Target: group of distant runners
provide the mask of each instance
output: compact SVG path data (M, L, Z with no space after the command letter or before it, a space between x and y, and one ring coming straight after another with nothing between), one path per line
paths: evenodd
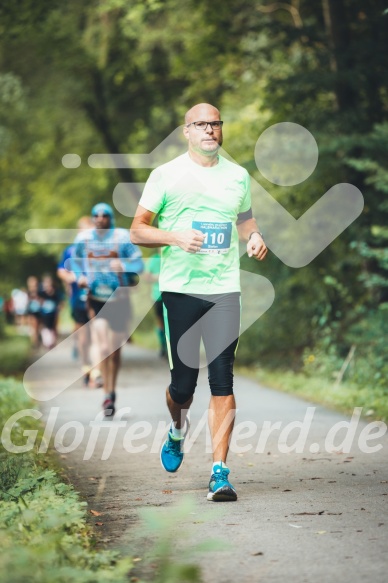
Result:
M53 277L47 273L41 279L34 275L27 277L26 287L16 288L12 290L9 300L6 301L3 310L5 311L7 320L10 324L15 324L20 328L30 332L32 346L35 348L42 344L45 348L50 349L54 347L57 341L57 331L59 311L63 302L63 296L62 292L56 284Z

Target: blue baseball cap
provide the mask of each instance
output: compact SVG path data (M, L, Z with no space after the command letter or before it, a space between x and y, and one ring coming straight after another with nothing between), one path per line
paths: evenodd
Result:
M106 203L98 203L92 208L91 212L92 216L96 216L100 214L104 214L109 215L110 219L110 226L113 227L114 225L114 212L111 206Z

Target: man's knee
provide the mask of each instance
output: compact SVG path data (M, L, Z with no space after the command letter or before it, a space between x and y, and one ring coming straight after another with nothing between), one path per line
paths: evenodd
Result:
M176 403L180 405L184 404L192 398L194 394L196 386L196 383L192 384L186 384L186 385L182 383L178 389L172 382L169 387L169 394L172 400Z

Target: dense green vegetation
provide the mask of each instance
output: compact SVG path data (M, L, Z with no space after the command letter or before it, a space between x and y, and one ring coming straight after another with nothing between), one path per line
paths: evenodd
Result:
M24 372L28 364L31 350L30 341L28 336L18 335L14 329L9 326L6 326L3 339L0 336L0 352L1 356L0 367L0 376L16 375Z
M36 582L65 583L125 582L132 565L131 559L119 559L118 553L96 550L95 537L86 520L86 502L82 502L71 486L62 482L54 470L47 466L47 457L39 460L34 448L28 452L16 454L4 447L8 438L4 434L0 451L0 537L2 552L0 562L0 579L9 583ZM13 381L0 381L0 424L2 428L8 419L16 412L32 408L32 404L21 385ZM13 445L20 446L26 444L28 437L42 431L38 421L31 417L24 416L12 429L11 437Z
M386 33L388 14L382 0L323 0L316 2L293 0L286 4L252 0L235 1L175 0L93 0L60 2L56 0L17 0L0 6L0 171L4 176L0 210L2 233L0 245L0 269L4 275L0 284L0 295L21 284L28 274L44 272L53 266L61 247L27 244L23 233L31 227L70 227L99 200L110 201L117 182L143 181L148 175L148 170L89 168L86 158L94 152L149 152L182 122L183 112L196 102L205 101L219 105L225 124L225 149L296 218L300 216L335 183L348 182L360 188L366 200L362 215L308 266L298 269L287 267L272 253L262 266L243 259L242 268L259 272L274 284L276 296L273 306L241 339L240 358L244 363L306 370L306 357L314 355L314 372L331 381L352 355L343 377L362 390L376 389L384 397L388 392L385 342L388 326L388 174L386 168L388 148L388 39ZM255 143L262 131L272 124L288 120L306 126L318 142L320 157L315 172L303 183L294 187L279 187L268 182L257 170L254 159ZM61 165L62 155L71 152L81 155L81 167L68 170ZM129 227L129 219L121 217L118 224Z

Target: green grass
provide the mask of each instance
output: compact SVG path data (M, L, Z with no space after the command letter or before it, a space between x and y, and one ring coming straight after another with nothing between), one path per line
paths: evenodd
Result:
M133 339L134 343L144 348L152 350L159 350L159 345L158 340L155 332L147 330L141 329L140 327L136 329L133 335Z
M95 537L87 522L86 503L82 502L72 486L62 482L56 472L52 469L49 457L38 458L34 450L21 454L9 453L5 439L0 448L0 543L2 550L0 557L0 580L9 583L123 583L128 582L128 574L132 566L131 558L121 558L114 552L95 550ZM12 414L21 410L34 407L21 384L13 380L0 380L0 423L1 429ZM26 442L26 431L42 431L38 421L30 417L22 417L11 431L12 444L21 445Z
M235 371L249 377L271 388L295 395L318 404L346 413L351 413L355 407L363 407L363 415L388 422L388 400L387 395L383 388L370 386L363 387L347 382L342 383L337 387L333 381L318 377L309 376L305 374L288 371L271 370L257 367L237 367Z
M6 336L0 340L0 353L1 357L0 362L0 376L18 375L24 372L28 364L31 348L30 340L28 336L18 334L16 330L12 327L6 327Z

